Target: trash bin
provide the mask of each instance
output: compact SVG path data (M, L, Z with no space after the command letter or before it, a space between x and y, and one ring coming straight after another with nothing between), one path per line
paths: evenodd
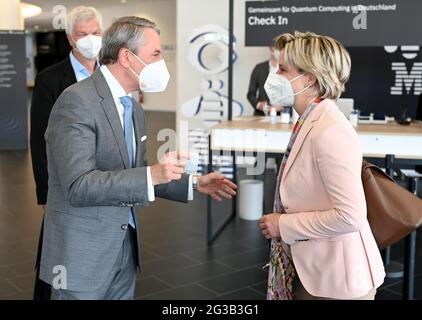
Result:
M250 180L248 179L239 181L238 196L238 214L241 219L250 220L259 220L263 213L263 181L257 180Z

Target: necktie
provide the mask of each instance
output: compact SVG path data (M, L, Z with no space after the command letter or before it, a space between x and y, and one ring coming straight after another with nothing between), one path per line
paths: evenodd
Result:
M133 167L134 163L133 158L133 126L132 119L133 109L132 98L128 96L124 96L119 98L121 102L124 107L124 134L128 152L129 162L130 167ZM134 214L133 206L131 209L132 212L130 216L129 223L135 229Z

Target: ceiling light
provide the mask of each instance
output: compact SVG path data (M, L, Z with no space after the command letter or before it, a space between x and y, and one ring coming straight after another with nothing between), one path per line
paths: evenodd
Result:
M36 16L40 14L41 14L42 10L40 7L35 5L21 2L20 4L21 14L23 18L27 18Z

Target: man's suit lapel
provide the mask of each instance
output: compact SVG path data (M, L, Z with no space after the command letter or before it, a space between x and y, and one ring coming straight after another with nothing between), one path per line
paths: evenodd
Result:
M144 159L141 159L142 152L143 152L142 148L142 144L141 140L142 136L142 129L144 122L144 114L142 110L140 109L142 108L134 99L133 101L133 119L135 136L136 146L136 152L135 163L136 167L143 166L143 163Z
M96 86L98 94L103 100L101 102L102 107L107 117L114 134L125 168L130 168L129 163L128 152L125 139L123 130L117 110L116 105L110 90L106 81L99 68L92 76L92 78Z
M305 122L300 130L295 142L294 143L291 151L287 160L285 170L284 168L282 179L283 183L286 177L295 161L302 146L306 138L313 128L315 123L326 109L326 105L325 100L319 104L311 113L308 118Z
M77 80L69 57L66 57L64 61L63 68L63 87L64 89L77 82Z

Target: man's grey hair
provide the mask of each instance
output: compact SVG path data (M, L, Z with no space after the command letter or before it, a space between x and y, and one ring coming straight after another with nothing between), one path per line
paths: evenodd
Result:
M114 64L118 59L118 55L121 48L126 48L136 54L139 46L144 44L143 33L146 28L152 28L159 34L160 32L155 23L147 19L134 16L126 16L118 19L104 32L102 43L102 47L99 58L101 64Z
M96 19L100 27L101 32L103 28L103 27L101 14L93 7L79 6L71 10L67 16L66 23L66 33L68 34L72 34L74 30L75 25L80 22L84 22L89 21L93 19Z

